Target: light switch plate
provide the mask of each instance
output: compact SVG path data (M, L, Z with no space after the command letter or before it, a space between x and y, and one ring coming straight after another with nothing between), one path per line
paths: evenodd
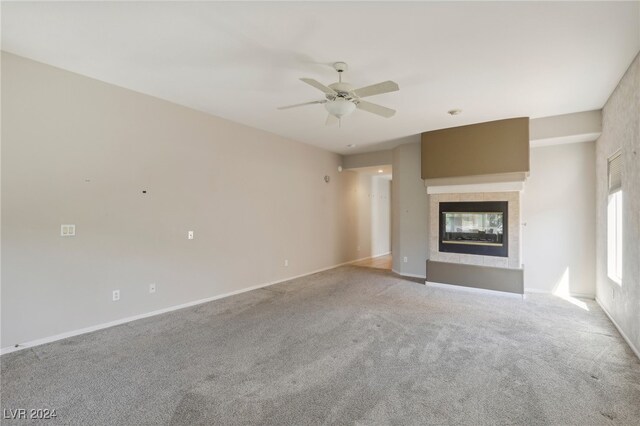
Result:
M193 240L194 238L194 231L188 231L188 238L189 240Z

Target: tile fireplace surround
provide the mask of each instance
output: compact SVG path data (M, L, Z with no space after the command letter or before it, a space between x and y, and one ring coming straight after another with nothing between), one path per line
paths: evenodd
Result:
M429 219L429 242L430 260L434 261L515 269L521 269L521 238L520 191L509 191L507 192L486 192L429 194L429 201L430 214ZM508 201L508 257L502 257L468 254L439 252L439 202L471 202L473 201Z

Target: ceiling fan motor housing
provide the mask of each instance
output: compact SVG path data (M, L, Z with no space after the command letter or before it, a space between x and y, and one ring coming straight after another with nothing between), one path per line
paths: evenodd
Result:
M327 86L337 92L337 97L348 99L351 99L352 97L350 94L354 89L352 85L342 82L337 82ZM327 98L330 99L330 95L327 95Z

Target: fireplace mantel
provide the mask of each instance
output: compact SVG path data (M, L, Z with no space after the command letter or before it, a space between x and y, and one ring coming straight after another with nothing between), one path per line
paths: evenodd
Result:
M511 192L516 191L520 192L524 190L524 182L517 181L519 182L506 182L484 183L475 183L460 185L433 185L427 186L427 194L453 194L476 193L501 192Z

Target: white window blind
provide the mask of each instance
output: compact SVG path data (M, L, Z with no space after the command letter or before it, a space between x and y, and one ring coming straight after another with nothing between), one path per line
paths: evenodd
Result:
M609 194L613 194L621 189L621 175L622 161L621 152L619 151L608 159L608 174Z

